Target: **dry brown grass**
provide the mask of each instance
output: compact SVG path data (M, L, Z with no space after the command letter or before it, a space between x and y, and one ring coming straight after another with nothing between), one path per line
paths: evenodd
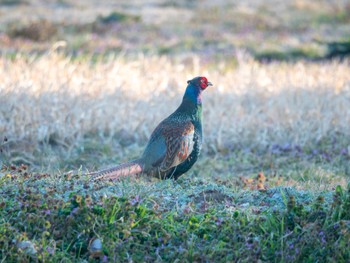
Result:
M172 112L180 102L188 79L198 75L206 75L215 85L204 94L204 114L205 150L211 149L220 150L236 144L264 146L275 143L291 143L304 145L338 133L349 136L350 112L349 108L350 94L350 70L347 62L333 62L315 63L299 62L295 64L276 63L268 64L260 64L244 56L239 56L239 66L230 70L220 70L225 67L225 61L218 65L216 70L211 70L212 66L201 63L199 57L193 57L189 60L175 61L165 57L140 57L132 60L121 57L112 57L107 61L92 64L88 61L78 61L52 53L38 58L18 57L13 60L0 57L0 134L6 136L13 145L26 145L25 151L32 152L41 142L47 142L65 145L68 149L77 145L84 135L93 132L105 135L110 138L117 134L129 134L142 146L158 122Z

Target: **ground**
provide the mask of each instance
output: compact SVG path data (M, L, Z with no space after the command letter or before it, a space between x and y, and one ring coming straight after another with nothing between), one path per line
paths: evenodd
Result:
M64 1L0 0L0 166L0 257L3 262L29 261L58 262L125 262L186 261L190 262L265 261L292 262L349 262L350 256L347 248L350 232L350 154L349 109L350 89L349 48L350 2L310 1L221 1L214 6L208 1L103 1ZM204 143L202 153L194 167L177 181L152 179L142 175L111 183L93 184L85 173L117 164L139 156L156 124L173 112L181 101L187 80L202 74L213 83L203 94Z

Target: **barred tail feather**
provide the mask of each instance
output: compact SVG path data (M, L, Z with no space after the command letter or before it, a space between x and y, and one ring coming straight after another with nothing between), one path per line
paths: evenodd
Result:
M136 161L132 161L125 163L121 164L115 167L96 172L91 174L92 176L90 180L91 181L98 181L115 180L121 178L119 177L124 177L132 175L140 174L142 171L142 166L139 160L134 160Z

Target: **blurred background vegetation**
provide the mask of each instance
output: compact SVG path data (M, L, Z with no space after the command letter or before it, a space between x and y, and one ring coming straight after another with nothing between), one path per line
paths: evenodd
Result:
M237 49L245 49L260 61L308 59L315 60L347 56L350 51L350 0L292 0L286 1L278 0L260 1L256 0L240 1L231 0L224 1L188 0L172 1L160 0L130 1L58 0L45 1L35 0L0 0L0 50L2 54L12 55L18 52L43 52L57 41L62 40L66 43L68 53L75 56L87 53L102 54L117 52L176 55L198 54L207 59L225 59Z

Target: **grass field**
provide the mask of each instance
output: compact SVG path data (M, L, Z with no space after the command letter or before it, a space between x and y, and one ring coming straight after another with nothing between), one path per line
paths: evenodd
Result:
M329 43L348 43L350 22L350 2L310 1L251 1L247 4L224 0L214 7L209 1L147 1L142 5L137 1L106 1L102 4L92 1L0 1L0 166L0 262L249 262L349 262L350 218L350 68L348 59L332 57ZM203 74L215 85L203 93L204 141L202 153L197 164L177 181L169 180L160 181L142 175L113 183L91 184L84 173L111 166L138 157L157 123L174 111L181 101L187 80Z

